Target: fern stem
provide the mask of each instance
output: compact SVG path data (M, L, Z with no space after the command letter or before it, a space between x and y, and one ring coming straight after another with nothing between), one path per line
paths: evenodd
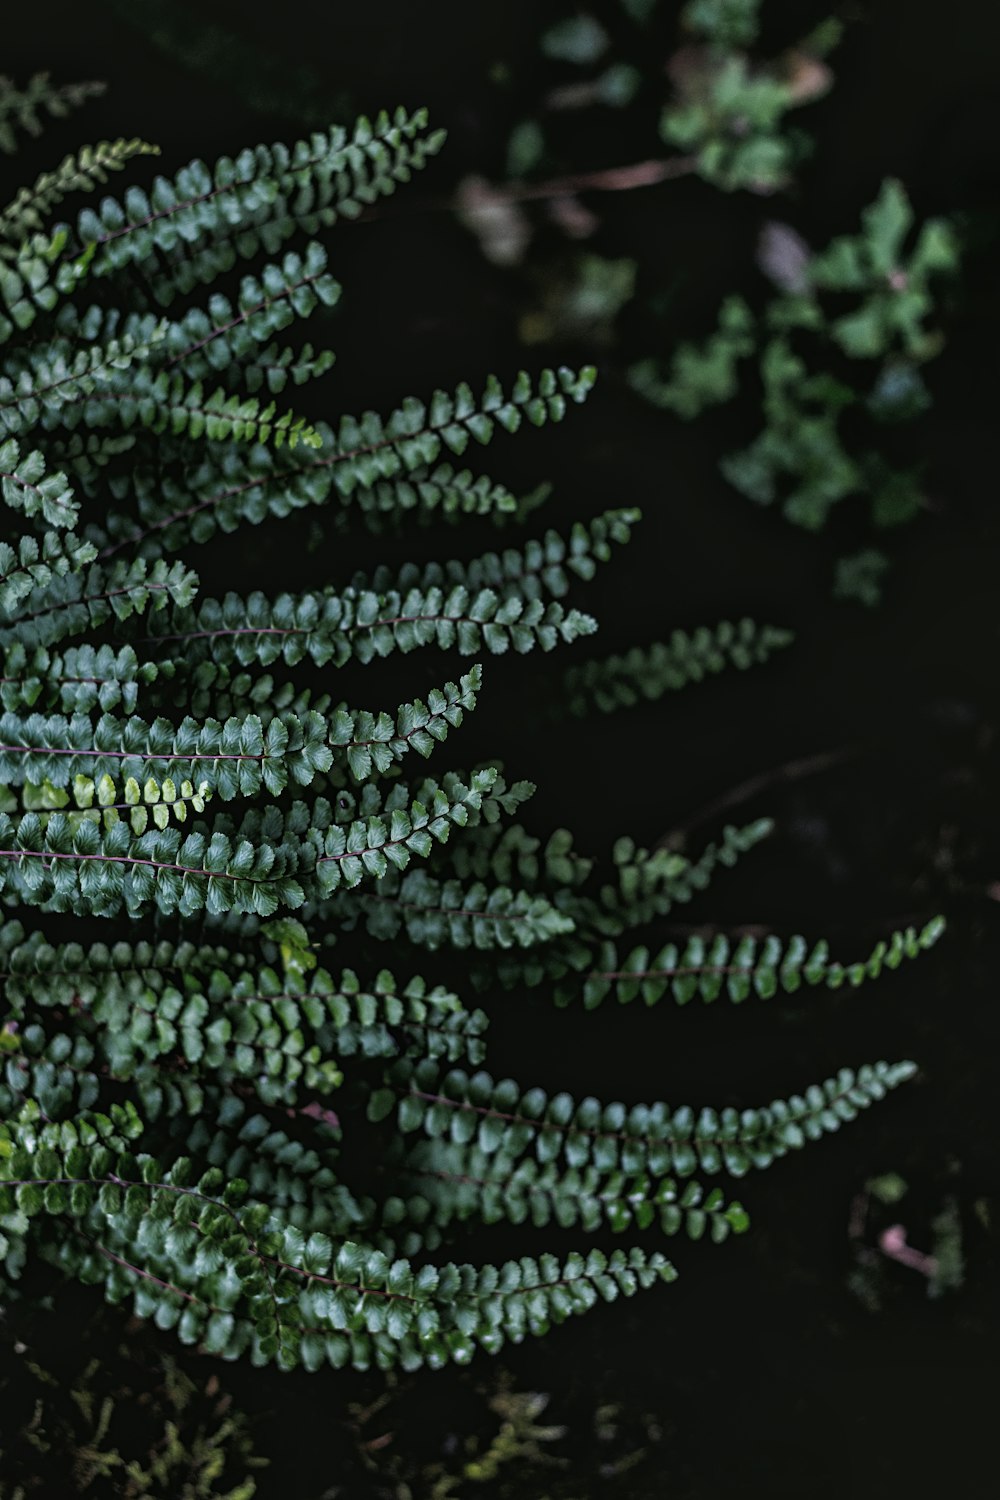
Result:
M166 208L157 210L134 222L127 222L119 227L88 241L86 249L92 245L98 249L124 236L149 227L178 213L188 211L200 205L213 201L219 196L253 186L260 179L256 175L217 185L206 192L175 203ZM320 154L310 157L297 164L295 170L307 172L327 159L330 154L328 150Z
M157 532L189 518L226 500L233 499L254 489L277 484L302 472L303 468L314 470L330 469L358 458L376 453L403 442L413 443L450 425L454 420L466 426L468 419L450 416L439 424L428 424L414 433L397 436L387 435L378 441L312 460L303 465L255 478L242 484L228 487L154 522L131 537L115 543L102 550L98 555L103 560L130 544L138 545Z
M628 969L600 971L590 971L586 977L601 980L667 978L709 974L716 975L747 974L752 976L759 971L762 965L721 965L705 964L660 968ZM835 961L824 966L821 973L825 976L832 972L849 969L852 965Z
M78 1235L112 1263L176 1295L188 1303L205 1307L216 1314L225 1310L159 1277L146 1268L138 1266L120 1256L88 1235L74 1223L73 1228Z
M80 862L94 862L133 866L138 865L154 869L213 879L222 879L250 884L270 884L281 876L260 876L238 875L223 871L214 871L199 867L191 867L129 855L118 855L71 852L24 850L0 850L0 858L13 859L70 860Z
M583 191L629 191L651 186L686 175L697 169L697 158L690 155L659 159L653 159L625 166L602 169L550 180L537 184L515 181L489 187L490 199L513 203L567 197ZM453 208L460 207L452 201L449 206Z
M148 593L159 592L170 592L170 585L146 581L133 585L92 595L84 595L77 599L69 599L26 614L20 615L6 623L5 629L22 624L68 608L95 603L107 602L114 598L130 595L140 591Z
M0 745L0 754L80 756L91 759L120 759L150 761L189 761L193 759L211 761L252 761L261 763L276 758L267 752L255 753L230 753L216 752L206 755L200 755L195 752L169 752L143 753L128 751L68 747L18 746Z
M325 270L320 270L284 287L279 295L262 299L259 303L243 310L228 323L217 326L208 334L165 362L164 368L169 368L182 362L203 349L217 338L229 333L259 313L281 302L289 300L294 293L304 287L313 285L326 274Z
M573 1134L587 1136L596 1140L615 1140L650 1146L676 1146L680 1139L670 1134L655 1136L618 1130L601 1130L576 1123L561 1125L548 1120L498 1110L489 1106L476 1105L467 1100L455 1100L443 1095L411 1088L399 1091L401 1096L410 1095L430 1104L440 1104L452 1109L471 1112L483 1118L495 1118L510 1124L527 1125L534 1131L544 1129L557 1131L563 1135ZM854 1083L823 1100L823 1111L848 1098ZM722 1135L697 1135L698 1143L722 1147L730 1142Z
M516 913L483 909L470 909L418 902L404 901L394 896L365 891L359 894L362 900L391 905L400 910L406 910L438 913L450 917L465 917L503 923L522 923L533 920L533 913L529 912Z
M823 771L860 755L863 747L859 745L847 745L836 749L793 760L749 778L738 786L710 803L688 820L672 829L657 842L656 848L666 848L674 837L686 833L745 803L769 787L787 781L798 780Z

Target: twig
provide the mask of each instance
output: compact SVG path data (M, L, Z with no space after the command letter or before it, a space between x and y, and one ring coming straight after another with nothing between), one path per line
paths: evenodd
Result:
M678 156L670 158L646 161L553 179L540 183L518 181L496 184L475 176L465 179L456 192L447 197L410 199L400 205L394 200L366 208L356 222L367 222L401 213L470 211L477 207L477 196L481 193L481 204L495 205L566 198L581 192L629 191L652 186L687 175L695 169L696 158Z
M629 191L675 179L691 172L697 163L694 157L678 157L659 160L649 160L622 167L611 168L554 179L538 184L533 184L516 181L491 188L491 196L497 201L516 202L565 197L584 191Z
M793 760L771 769L757 774L708 804L684 823L677 825L662 836L655 848L668 848L679 835L683 835L726 812L750 800L760 792L771 786L804 778L816 774L855 757L861 753L861 746L850 745L841 748Z
M903 1225L892 1225L879 1236L879 1248L886 1257L918 1272L929 1280L937 1273L937 1258L908 1245L907 1232Z

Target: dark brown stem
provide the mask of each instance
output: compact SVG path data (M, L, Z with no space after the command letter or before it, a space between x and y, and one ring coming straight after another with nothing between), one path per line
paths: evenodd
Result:
M516 180L501 184L474 181L464 189L461 184L457 193L444 197L410 200L404 205L386 203L366 209L357 222L368 222L401 213L475 211L477 185L484 204L554 201L583 192L608 192L629 191L653 186L688 175L696 169L696 157L677 156L670 158L645 161L531 183Z
M817 774L858 756L863 748L858 745L849 745L837 749L790 761L749 778L727 793L715 799L683 823L677 825L659 839L654 848L661 849L672 847L675 839L747 802L771 786L800 779Z

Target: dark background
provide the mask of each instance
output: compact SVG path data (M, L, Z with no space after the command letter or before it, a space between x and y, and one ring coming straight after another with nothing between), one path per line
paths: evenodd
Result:
M860 956L891 927L946 912L950 931L934 953L867 990L738 1008L552 1014L537 992L494 1007L491 1071L610 1097L756 1104L877 1056L916 1058L920 1078L850 1130L742 1185L754 1232L720 1250L678 1243L679 1284L597 1312L503 1358L517 1388L551 1392L551 1420L568 1423L573 1494L694 1497L993 1494L997 1287L996 1049L1000 934L997 777L996 261L998 8L981 0L878 0L851 8L830 95L800 116L817 141L792 200L779 205L814 244L851 229L887 174L902 178L920 214L963 214L969 247L960 288L948 307L948 348L931 372L934 410L907 435L912 458L926 461L931 512L896 538L884 604L873 612L831 602L831 561L853 538L853 517L811 539L731 492L714 467L752 411L687 426L649 409L627 390L619 372L649 346L641 296L623 315L586 413L489 455L490 471L526 488L549 476L556 490L538 525L565 523L615 504L639 504L645 517L634 541L578 600L602 621L602 649L653 640L673 628L744 615L795 628L797 644L768 666L585 728L550 728L543 713L554 659L488 663L483 704L464 734L463 754L502 754L510 770L539 782L531 818L540 829L566 824L589 850L626 831L643 844L691 824L695 845L720 827L715 801L736 795L728 817L774 816L776 836L715 883L690 920L825 935L843 958ZM592 352L576 346L524 350L517 340L529 273L497 271L442 203L469 170L500 178L508 132L547 85L536 37L560 8L538 3L349 5L285 0L279 5L200 5L290 67L306 61L329 90L331 114L426 102L450 141L433 168L368 221L340 228L330 242L332 268L346 289L332 334L339 362L322 389L323 413L393 405L403 395ZM24 6L3 18L3 72L107 79L109 93L22 153L15 185L83 140L138 134L163 146L159 170L297 131L287 115L253 111L235 89L166 57L103 3ZM722 294L754 284L755 235L776 204L686 181L593 201L603 220L590 248L637 258L640 294L676 287L669 337L704 332ZM254 1418L273 1467L260 1493L307 1498L341 1482L343 1495L376 1493L354 1463L345 1410L373 1389L352 1375L284 1376L225 1370L224 1381ZM916 1272L885 1266L882 1311L868 1312L850 1292L849 1204L870 1175L896 1170L911 1186L901 1211L913 1243L927 1245L932 1217L951 1194L963 1218L964 1286L934 1302ZM190 555L210 588L273 585L278 547L287 582L332 581L393 551L368 537L303 550L309 525L290 523ZM484 1359L469 1376L450 1373L405 1383L393 1421L393 1450L434 1456L474 1413L470 1391L493 1376ZM582 129L577 166L612 166L656 154L648 122L627 111ZM619 1403L650 1452L624 1481L600 1476L592 1413L603 1402ZM490 540L471 529L405 538L405 556L471 555ZM827 7L768 3L769 26L791 40ZM441 663L406 665L408 696L438 679ZM838 757L824 772L796 778L781 769L828 752ZM743 798L737 789L764 772L767 789Z

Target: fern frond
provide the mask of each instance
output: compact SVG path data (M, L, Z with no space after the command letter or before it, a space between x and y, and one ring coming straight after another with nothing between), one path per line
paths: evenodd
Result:
M369 782L356 787L353 792L343 792L338 795L333 817L338 824L345 825L359 818L384 817L407 806L410 799L426 804L436 802L442 795L449 800L462 797L468 786L485 770L485 779L480 783L481 800L468 805L465 831L495 825L512 814L536 791L534 783L522 780L509 783L495 766L468 771L451 770L438 777L425 776L413 783L395 781L390 784Z
M14 892L23 903L57 911L90 911L97 915L135 914L154 902L161 910L186 915L202 910L220 914L234 909L269 917L282 904L295 907L303 902L302 886L287 872L315 862L313 846L296 839L289 844L252 844L247 838L235 842L221 832L183 834L176 828L152 829L137 837L122 820L105 829L89 819L74 819L55 811L43 819L36 813L26 813L14 827L8 815L0 813L0 891Z
M0 432L5 437L16 437L84 420L89 426L111 423L117 401L126 399L113 389L115 374L144 359L163 334L164 325L149 321L137 337L125 336L102 345L78 348L61 338L27 348L19 360L6 362L6 373L0 374ZM141 380L142 370L132 372L132 380Z
M71 433L61 432L46 440L46 451L51 461L65 468L72 482L86 498L107 502L107 489L116 464L127 454L136 462L145 435L141 429L128 433L104 431L94 432L79 429ZM92 539L101 542L92 520L88 531Z
M208 788L223 801L252 796L263 789L276 796L291 782L304 785L332 764L327 721L311 711L301 718L290 713L271 720L265 729L258 715L248 714L221 722L213 719L200 723L187 717L177 728L161 717L149 723L134 715L122 720L106 713L94 723L84 716L0 715L0 775L7 786L46 780L56 788L67 787L78 777L98 781L134 780L143 785L155 773Z
M707 1003L723 995L737 1004L753 993L766 1000L780 991L792 995L804 985L836 989L846 984L856 987L932 947L944 930L944 918L936 917L920 929L895 930L887 940L880 940L865 959L849 963L831 960L825 939L810 946L800 935L784 941L773 935L761 941L748 935L735 942L721 932L708 940L695 934L682 948L670 942L654 955L644 944L622 954L614 943L602 944L595 968L585 976L582 995L585 1007L594 1008L609 996L624 1004L640 997L648 1006L668 995L681 1005L697 997Z
M374 890L340 895L324 907L324 913L336 918L338 925L348 930L360 919L369 935L383 941L394 941L402 931L408 940L432 952L442 948L487 950L531 947L574 931L574 921L542 896L502 885L488 886L479 881L468 885L457 879L441 879L419 868L400 876L388 871Z
M477 399L468 385L462 383L452 395L438 389L428 404L411 397L385 420L370 410L358 418L341 418L331 453L334 483L342 496L350 496L356 488L371 488L377 481L416 471L436 462L445 449L458 457L464 454L472 440L484 446L492 440L498 426L508 433L516 432L525 418L536 427L565 417L568 402L580 403L585 400L596 379L596 370L590 365L577 372L564 367L543 370L535 379L521 370L508 396L495 376L488 377L483 395Z
M350 508L336 511L333 518L338 527L346 526L356 512L368 530L377 533L397 529L411 521L424 526L443 522L456 523L468 516L489 516L498 522L517 513L519 502L507 487L484 475L475 475L468 469L457 469L448 462L413 469L406 476L377 482L372 487L355 489L350 496Z
M46 457L38 450L31 451L22 459L19 444L11 438L0 444L0 493L5 504L11 509L23 512L30 519L40 515L49 527L67 528L76 524L79 518L79 509L65 475L60 472L47 472Z
M580 717L595 708L606 713L659 699L663 694L680 689L733 666L742 670L767 661L772 653L793 641L792 632L768 626L760 626L746 617L734 625L727 620L714 627L701 627L693 632L674 631L668 641L589 661L567 669L562 682L569 712Z
M463 827L483 813L497 773L490 769L474 772L466 784L451 775L417 799L401 784L385 798L386 819L374 813L355 819L335 811L322 798L313 804L293 803L287 810L251 808L238 823L218 814L210 829L199 825L184 837L177 827L153 828L137 836L122 819L109 825L60 811L24 813L15 825L7 814L0 814L0 885L26 903L50 910L91 910L97 915L136 913L153 902L165 913L222 915L231 911L271 917L280 905L301 907L305 898L302 880L320 897L369 877L381 878L390 867L404 870L414 856L426 858L435 844L447 841L453 827Z
M439 1139L419 1142L407 1156L402 1170L420 1186L406 1205L406 1219L426 1227L428 1219L440 1229L472 1218L488 1224L507 1222L517 1225L529 1222L534 1229L580 1227L590 1234L609 1227L615 1233L655 1226L662 1234L699 1240L707 1233L714 1243L723 1243L731 1233L743 1233L750 1223L740 1202L727 1202L721 1188L707 1190L693 1178L680 1185L672 1178L653 1179L641 1173L603 1172L591 1163L582 1168L509 1156L503 1151L485 1153L477 1145Z
M569 402L583 402L597 375L591 366L578 371L545 369L535 379L521 371L508 397L495 377L490 377L480 399L463 383L453 395L437 390L428 404L411 397L385 419L373 411L340 419L337 431L317 422L320 450L280 464L262 450L250 455L250 465L220 470L217 457L178 483L161 486L160 476L135 475L133 493L143 525L137 532L134 520L108 520L109 535L138 544L152 542L169 550L189 540L206 541L218 528L230 532L243 521L256 525L269 515L284 516L294 509L331 502L356 508L368 519L399 504L405 510L477 514L495 507L509 512L518 504L506 490L439 461L444 451L461 456L472 441L487 445L498 429L515 432L524 417L535 425L563 419ZM132 494L129 481L121 486L122 497Z
M234 160L223 156L211 169L195 159L172 180L157 178L149 195L137 187L130 188L123 203L105 197L98 209L84 208L77 220L76 235L88 273L102 278L135 263L147 273L156 300L163 305L230 270L238 258L252 258L262 247L271 254L297 230L311 235L343 218L353 218L379 197L390 194L442 146L443 132L426 134L426 111L407 112L399 108L392 117L382 112L373 123L361 117L350 133L341 127L317 133L289 148L281 144L244 150Z
M9 713L50 710L69 715L90 714L96 709L107 712L120 707L127 714L135 713L141 687L156 679L156 666L151 663L140 663L132 647L94 646L87 644L69 648L62 654L53 654L41 646L29 653L21 641L7 647L4 663L4 674L0 679L0 702Z
M197 719L237 717L249 711L257 714L265 726L275 717L286 711L300 717L312 710L329 718L333 712L350 708L346 702L334 705L329 693L316 693L308 688L300 689L286 678L276 678L269 673L254 676L239 669L203 660L189 671L176 659L166 658L161 661L148 661L145 665L152 681L156 681L158 701L189 709L188 716Z
M770 835L774 826L769 819L758 819L744 826L725 826L718 841L709 843L694 860L669 850L638 848L629 837L617 839L612 852L616 881L602 885L595 901L591 905L581 896L575 904L582 918L595 932L613 935L669 914L676 905L689 903L697 893L706 889L717 869L733 867L740 857Z
M340 760L356 783L387 772L412 750L426 758L475 705L481 674L476 668L458 683L446 683L443 690L431 690L428 705L419 700L402 705L395 718L341 707L328 716L311 709L264 711L199 722L189 715L176 727L161 717L150 723L133 714L122 720L106 712L94 724L84 715L0 714L0 772L5 786L46 782L63 789L76 780L114 785L118 779L157 786L164 769L175 782L188 781L215 792L223 801L253 796L263 789L275 796L292 783L305 786ZM121 665L108 649L109 665L134 674L134 653Z
M339 299L342 288L327 271L327 253L318 241L309 241L301 254L289 250L280 261L265 265L258 275L244 275L235 304L218 292L212 295L207 308L190 309L181 319L169 325L164 343L169 365L179 366L188 377L201 381L212 377L219 379L260 356L259 346L265 345L296 319L307 319L319 306L333 307Z
M556 828L545 842L517 823L478 830L453 851L452 866L459 878L508 884L514 882L533 888L539 887L552 894L575 889L585 882L594 869L595 861L575 848L570 830Z
M509 548L500 553L490 551L468 562L451 561L442 566L434 563L419 567L410 564L395 575L386 568L377 568L369 580L358 573L353 586L382 588L394 584L400 589L416 587L422 589L454 583L471 589L494 588L506 597L515 586L524 597L534 599L547 592L562 598L569 590L573 579L589 581L595 576L598 564L610 561L613 546L628 544L633 527L639 522L642 513L634 508L620 508L601 513L585 523L574 523L567 539L551 528L519 549Z
M613 852L616 880L588 890L594 862L579 855L565 829L551 836L540 864L534 849L525 849L520 839L514 847L521 871L520 878L547 893L566 922L563 934L539 951L534 944L521 944L532 952L506 951L488 967L472 969L473 982L479 987L499 983L507 988L547 986L557 1006L566 1006L578 998L584 975L595 969L603 941L663 917L707 887L717 869L730 866L771 831L768 820L758 820L742 828L726 827L718 843L711 843L693 861L670 851L637 849L632 840L624 837L616 841ZM496 876L508 866L509 851L497 840L497 861L488 853L484 866Z
M64 812L72 821L87 818L109 829L124 813L134 833L143 834L151 822L155 827L164 828L173 821L183 824L191 811L201 814L212 794L207 781L196 787L189 781L176 782L168 777L160 781L148 776L142 786L132 775L118 781L106 773L97 780L77 774L68 789L54 786L49 780L41 783L26 782L21 789L21 809L9 787L0 788L0 807L14 819L22 811L40 814L43 821L45 812Z
M518 1341L595 1304L676 1278L673 1268L660 1254L633 1250L520 1259L499 1267L450 1264L415 1268L368 1246L295 1229L265 1205L248 1199L246 1181L225 1180L217 1167L196 1175L185 1158L165 1169L153 1156L128 1150L142 1130L135 1115L115 1106L106 1122L87 1114L58 1126L36 1124L38 1110L29 1106L7 1130L0 1166L2 1210L21 1213L43 1254L87 1281L103 1281L109 1301L132 1297L139 1316L155 1316L160 1327L178 1324L181 1338L230 1356L252 1349L255 1363L277 1358L284 1366L380 1362L408 1367L468 1361L476 1345L495 1353L507 1338ZM50 1218L61 1215L86 1224L86 1235L55 1238L45 1232ZM211 1254L193 1255L199 1239L211 1246Z
M170 323L148 316L127 320L117 337L79 347L74 336L81 330L70 319L60 318L60 326L73 331L33 350L19 371L13 360L7 364L11 375L17 374L17 389L0 380L0 418L13 433L35 419L48 428L82 426L90 429L143 427L154 433L164 432L212 441L238 440L294 448L299 441L312 448L321 445L320 435L303 418L287 412L278 416L273 402L263 405L257 398L231 394L221 384L207 390L200 380L190 380L176 369L177 358L158 364L169 352ZM113 326L117 318L105 320Z
M273 401L263 405L257 398L229 395L221 385L207 392L199 381L189 382L182 376L141 366L115 389L103 389L88 396L83 419L89 427L141 425L154 433L167 432L215 441L256 442L294 449L300 442L311 449L320 446L320 436L305 418L287 410L279 415Z
M0 77L0 150L9 155L17 150L17 131L36 138L43 131L43 113L59 120L90 99L103 93L106 86L103 82L90 81L61 85L52 84L48 72L37 72L21 88L8 77Z
M0 254L0 336L0 345L8 343L16 332L27 330L41 313L48 313L58 304L61 292L55 281L55 267L65 247L67 236L66 229L58 229L49 234L32 234L13 252Z
M317 350L308 342L299 349L270 343L255 357L247 357L237 371L231 369L220 372L222 381L239 382L240 386L252 394L264 389L271 395L280 395L290 383L297 388L318 378L335 364L335 355L330 350Z
M273 601L261 593L202 601L196 611L177 610L161 621L150 621L156 629L149 642L183 649L176 666L183 671L202 659L226 666L270 665L281 660L287 667L309 658L317 665L341 666L353 658L365 663L398 650L404 653L430 645L462 654L548 651L596 630L592 617L541 597L547 585L562 591L566 575L563 564L584 575L594 561L589 555L575 555L557 538L547 561L543 545L523 555L509 554L496 570L509 569L510 581L497 588L478 585L478 564L456 565L449 579L440 568L402 569L393 586L386 586L380 573L367 588L364 580L338 593L278 594ZM442 583L423 581L439 577Z
M19 245L29 234L43 229L47 218L58 204L71 193L89 190L108 181L109 172L121 170L129 160L141 155L159 155L159 147L135 138L130 140L120 139L80 148L78 152L67 155L54 171L42 173L31 187L22 188L14 199L0 213L0 237Z
M415 798L408 807L396 805L391 811L388 824L379 816L354 819L348 827L334 826L326 832L322 852L317 859L317 879L321 893L327 896L341 886L349 888L358 885L365 876L380 878L392 867L398 870L406 869L412 855L427 857L435 842L446 842L453 826L466 826L471 812L477 812L497 777L494 770L473 772L468 787L459 782L437 790L427 803Z
M154 616L170 603L184 607L195 596L196 576L180 562L168 565L161 559L149 566L142 558L128 563L121 561L105 566L96 562L86 570L54 577L49 583L21 599L12 618L0 623L0 648L21 646L27 651L47 648L68 637L103 625L112 618L122 623L134 615Z
M519 1159L530 1152L540 1164L556 1161L577 1169L592 1164L601 1171L687 1177L699 1170L711 1176L723 1171L740 1178L752 1168L763 1169L789 1151L836 1130L916 1072L911 1062L865 1064L856 1071L844 1067L836 1076L797 1095L754 1109L671 1108L662 1102L651 1105L602 1104L592 1097L577 1101L564 1092L550 1097L540 1087L525 1091L511 1078L496 1083L487 1072L468 1073L454 1068L442 1078L435 1066L400 1062L389 1068L387 1091L397 1093L396 1122L403 1134L419 1131L433 1139L444 1137L475 1143L486 1155L505 1150ZM372 1097L376 1111L384 1109L382 1094Z
M134 943L97 941L84 946L74 941L51 944L39 930L28 932L18 919L0 922L0 977L9 982L22 975L29 988L35 981L34 976L83 981L89 975L100 977L112 973L125 973L143 976L148 983L159 982L150 977L166 971L183 976L187 971L210 975L213 971L243 967L247 956L241 951L215 943L195 944L185 940L178 942L141 940Z
M0 618L10 618L17 610L22 601L38 590L43 589L55 579L78 572L96 557L96 547L70 533L64 534L47 530L39 541L34 535L23 536L15 540L16 546L0 541Z
M237 1096L219 1097L210 1089L206 1091L204 1112L194 1117L184 1112L166 1116L173 1151L223 1171L227 1180L246 1180L252 1194L281 1211L291 1224L307 1233L336 1225L339 1233L353 1234L368 1222L373 1205L367 1200L357 1201L335 1174L340 1153L332 1142L340 1137L339 1127L320 1114L309 1115L312 1125L308 1142L275 1124L272 1117L255 1108L254 1099L244 1100Z
M247 1352L257 1364L275 1360L287 1368L400 1363L404 1369L468 1362L477 1346L495 1353L507 1339L518 1342L595 1305L676 1278L674 1269L659 1253L633 1250L520 1259L499 1267L452 1264L416 1268L356 1242L333 1243L328 1237L270 1223L264 1206L245 1201L246 1183L223 1184L222 1173L214 1168L192 1181L187 1171L164 1171L156 1159L99 1148L105 1177L81 1176L80 1148L65 1147L42 1132L43 1145L17 1145L4 1165L4 1207L43 1222L36 1232L42 1253L85 1280L103 1282L108 1301L131 1300L138 1316L155 1317L159 1327L176 1326L182 1340L231 1357ZM61 1214L85 1222L87 1234L55 1241L44 1232L47 1218ZM179 1246L194 1248L202 1236L215 1253L185 1259L169 1281L164 1272L177 1263Z
M307 506L325 506L332 498L341 506L328 467L321 461L308 467L287 467L287 452L279 468L270 449L259 447L235 455L224 447L197 454L198 463L186 463L182 479L140 466L111 482L112 493L136 507L144 524L138 527L132 512L112 513L101 522L109 553L131 544L154 556L193 541L206 541L220 529L226 533L242 523L259 524L269 516L280 517ZM353 491L347 508L338 508L333 518L338 527L347 525L356 514L371 532L398 527L409 518L421 524L479 515L513 516L519 501L505 486L445 462L412 470L410 474ZM79 479L99 494L104 477L92 471ZM253 372L261 367L252 362L242 368L249 388L253 390ZM296 463L306 461L311 450L296 449ZM283 386L268 379L268 388L275 392Z
M401 987L386 970L366 987L350 969L337 976L316 968L305 983L293 982L265 965L232 979L217 968L206 982L168 981L163 974L113 969L98 976L33 973L28 983L23 973L8 982L8 1004L21 1036L17 1092L36 1098L51 1119L65 1113L67 1096L80 1109L98 1098L99 1076L134 1084L147 1119L157 1118L164 1069L213 1087L251 1089L264 1105L294 1105L338 1088L343 1080L338 1060L357 1055L390 1059L406 1055L433 1056L445 1062L481 1061L486 1018L481 1011L468 1012L455 995L418 978ZM42 1035L38 1022L48 1012L55 1012L55 1026ZM62 1016L72 1017L72 1032L59 1029ZM62 1076L70 1059L75 1082ZM80 1077L90 1078L82 1095ZM188 1100L199 1098L189 1087Z
M442 688L431 690L426 704L418 699L399 707L395 718L384 712L375 715L367 711L348 710L345 705L333 713L330 725L329 740L337 759L345 759L352 778L359 782L386 772L413 750L426 759L436 746L447 738L450 729L461 726L465 713L474 710L482 678L481 667L475 666L456 683L447 681Z

